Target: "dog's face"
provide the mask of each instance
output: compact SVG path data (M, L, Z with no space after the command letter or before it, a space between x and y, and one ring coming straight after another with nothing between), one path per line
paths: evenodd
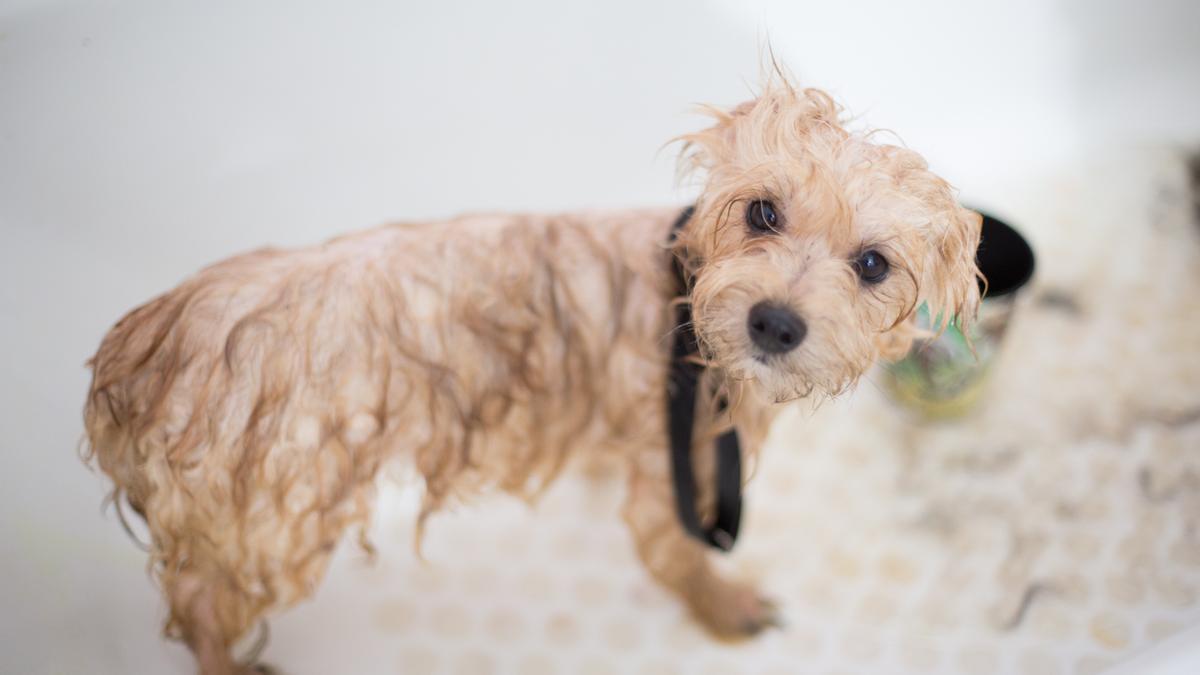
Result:
M917 306L927 302L932 316L964 322L974 316L979 300L974 258L980 235L980 216L960 207L947 183L930 172L921 156L901 147L871 143L870 134L852 134L839 125L837 105L823 92L774 85L755 100L726 113L715 111L716 126L685 137L688 166L704 172L705 184L693 217L678 243L686 248L695 281L691 298L696 333L706 355L735 379L754 381L769 400L784 401L816 392L834 396L850 386L878 357L898 358L906 353L916 332L912 319Z

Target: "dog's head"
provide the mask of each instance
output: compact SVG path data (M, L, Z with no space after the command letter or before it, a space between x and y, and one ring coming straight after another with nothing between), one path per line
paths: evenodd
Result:
M696 333L706 357L734 378L756 382L769 399L783 401L816 392L834 396L855 382L877 358L903 357L917 332L912 322L916 308L927 302L932 316L966 323L974 316L979 300L975 255L980 235L980 216L959 206L949 185L931 172L920 155L901 147L874 143L869 133L850 133L840 125L838 106L824 92L774 82L756 99L727 112L710 110L717 122L709 129L683 137L685 168L703 174L703 189L690 222L676 242L684 248L693 279L691 301Z

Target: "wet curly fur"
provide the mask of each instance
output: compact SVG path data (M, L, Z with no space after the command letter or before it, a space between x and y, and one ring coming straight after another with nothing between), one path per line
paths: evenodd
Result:
M694 216L670 248L666 242L677 208L541 215L474 215L447 221L386 226L297 251L262 250L219 262L120 319L95 354L85 420L90 456L112 480L115 500L126 500L149 525L151 568L171 607L166 634L187 641L204 672L236 672L228 648L265 615L311 595L346 530L366 530L378 470L388 462L411 462L425 485L421 522L445 504L496 489L534 499L574 453L606 452L626 459L631 473L625 513L641 558L653 576L681 595L699 621L720 637L752 634L773 621L772 606L749 587L717 576L702 545L685 535L675 519L667 462L664 405L673 302L690 301L707 369L697 416L696 448L733 425L752 459L782 402L809 395L835 395L851 386L876 358L901 356L911 344L913 309L924 301L943 317L970 318L978 302L974 256L979 236L979 217L957 205L949 185L931 173L917 154L844 129L828 95L774 78L754 100L729 111L711 109L714 126L684 137L683 167L703 181ZM806 319L809 335L794 352L760 359L746 329L748 308L764 299L783 305ZM894 271L883 283L866 287L851 263L866 246L885 253ZM751 236L745 221L746 204L765 198L777 206L780 223L770 236ZM673 298L670 255L683 259L695 282L690 298ZM711 485L709 452L695 453L700 485ZM732 405L718 413L718 396Z

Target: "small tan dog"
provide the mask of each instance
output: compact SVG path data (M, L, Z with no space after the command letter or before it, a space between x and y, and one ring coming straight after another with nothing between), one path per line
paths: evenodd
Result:
M774 621L773 607L752 588L716 575L704 544L686 534L675 514L664 410L676 300L690 303L705 369L700 381L694 452L700 487L713 484L712 439L734 427L747 456L755 456L781 403L809 395L836 395L851 386L877 358L903 356L917 331L910 321L922 301L938 316L973 317L979 298L974 262L981 219L958 205L951 189L917 154L843 129L836 104L820 90L798 90L778 77L756 99L715 116L713 127L684 137L684 164L705 179L692 216L672 240L676 209L552 215L478 215L442 222L392 225L295 251L262 250L220 262L124 317L106 336L95 357L85 419L91 455L149 527L151 567L171 607L166 634L187 641L204 673L240 672L229 648L267 613L310 596L347 528L366 528L377 472L387 461L411 461L425 481L422 518L449 502L495 489L533 498L557 475L571 453L606 452L628 460L629 484L624 513L641 558L654 578L680 595L697 619L719 637L751 635ZM690 297L675 298L672 254L689 274ZM712 514L713 490L699 491L700 512Z

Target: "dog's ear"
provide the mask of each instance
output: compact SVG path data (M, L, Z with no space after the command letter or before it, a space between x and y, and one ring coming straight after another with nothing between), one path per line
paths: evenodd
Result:
M922 299L927 303L935 332L954 322L963 330L975 320L980 300L979 281L982 277L976 265L976 256L981 234L982 218L979 214L956 205L949 212L943 222L936 225L931 235L930 257L927 264L923 287Z

